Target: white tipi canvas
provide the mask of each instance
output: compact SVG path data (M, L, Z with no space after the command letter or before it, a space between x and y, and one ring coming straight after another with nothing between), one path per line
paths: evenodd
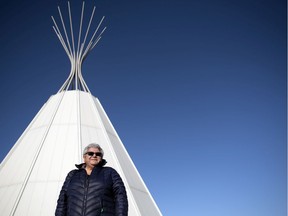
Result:
M63 38L59 27L53 17L54 29L59 39L70 59L72 69L68 78L57 94L51 96L31 122L2 162L0 169L0 197L6 197L0 200L0 209L1 215L35 216L54 215L58 195L67 173L74 168L74 164L82 162L82 152L84 147L90 143L98 143L103 147L108 165L116 169L123 179L127 191L129 206L129 216L158 216L162 215L138 172L125 148L98 99L91 94L81 74L81 65L86 56L98 42L105 29L94 39L104 18L100 22L89 43L85 46L86 37L84 33L82 43L78 42L79 50L70 39L72 46ZM71 16L70 5L68 1L68 11ZM59 7L59 13L61 20L63 20L61 11ZM83 15L85 3L83 1L82 10ZM91 15L91 21L94 15L94 9ZM62 22L63 27L62 31L67 32ZM72 22L69 27L72 28Z

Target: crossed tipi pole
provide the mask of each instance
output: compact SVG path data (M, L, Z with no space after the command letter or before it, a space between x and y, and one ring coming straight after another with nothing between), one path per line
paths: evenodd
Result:
M114 128L98 99L92 95L82 76L81 65L89 53L97 44L106 28L101 27L104 17L100 20L90 35L96 7L94 6L86 28L84 27L85 2L83 1L81 9L78 31L75 33L70 2L68 2L68 25L67 25L60 7L58 7L60 26L52 16L53 28L71 62L71 70L67 79L56 94L51 96L34 118L1 163L0 170L0 214L4 216L21 216L25 215L34 216L49 216L54 215L58 195L67 173L74 168L74 164L82 162L82 150L89 143L98 143L103 147L108 164L119 172L126 186L129 204L129 216L161 216L161 213Z

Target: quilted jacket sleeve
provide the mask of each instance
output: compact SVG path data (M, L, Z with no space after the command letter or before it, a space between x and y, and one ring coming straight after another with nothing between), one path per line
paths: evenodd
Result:
M69 183L72 177L77 170L71 170L66 177L65 181L63 185L58 198L57 205L55 213L55 216L66 216L67 206L67 199L66 194Z
M126 191L124 184L120 176L117 172L116 170L112 169L113 190L114 191L115 201L115 210L116 216L127 216L128 214L128 203Z

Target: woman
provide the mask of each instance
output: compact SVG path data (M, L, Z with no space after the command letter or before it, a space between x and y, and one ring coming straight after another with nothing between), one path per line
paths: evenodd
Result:
M128 204L125 186L120 176L117 171L110 167L103 167L106 163L106 159L103 159L104 152L100 145L93 143L84 148L83 155L84 163L75 166L78 168L69 172L63 185L58 200L55 215L58 216L100 216L128 216Z

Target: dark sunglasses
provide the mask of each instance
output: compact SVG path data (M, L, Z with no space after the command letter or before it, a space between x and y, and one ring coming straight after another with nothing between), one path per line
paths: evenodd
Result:
M102 153L100 152L88 152L84 153L87 154L89 156L93 156L95 154L97 156L98 156L102 157Z

